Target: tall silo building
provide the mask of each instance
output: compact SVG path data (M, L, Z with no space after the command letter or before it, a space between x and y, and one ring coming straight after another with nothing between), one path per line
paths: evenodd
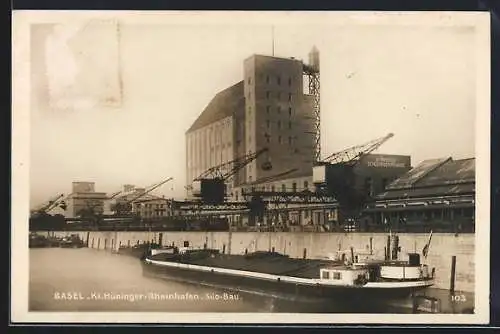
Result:
M261 183L260 180L295 169L294 173L286 174L287 182L272 187L276 190L291 189L293 184L298 191L311 185L312 166L314 158L314 133L313 97L304 93L303 76L303 62L293 58L283 58L261 55L253 55L243 61L243 80L217 94L210 102L186 133L186 165L188 186L199 175L210 168L268 147L268 152L261 155L235 175L227 184L228 194L237 200L241 195L241 186L254 185L271 188L271 184ZM263 168L265 161L271 161L272 169Z

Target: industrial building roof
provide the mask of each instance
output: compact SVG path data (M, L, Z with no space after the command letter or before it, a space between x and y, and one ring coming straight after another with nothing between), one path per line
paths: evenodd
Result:
M409 189L401 189L388 191L380 194L376 197L379 200L398 199L413 198L419 198L439 196L447 196L454 195L467 194L474 193L475 186L472 182L467 184L463 184L440 186Z
M450 160L450 158L442 158L438 159L432 159L426 160L421 163L407 172L407 173L395 180L387 186L387 189L405 189L410 187L423 178L430 172L444 163Z
M440 165L431 172L424 178L418 182L418 187L423 187L447 184L454 185L452 184L475 183L475 159L464 159L462 160L448 161L448 162Z
M449 158L439 159L426 160L399 178L395 180L386 187L386 191L376 196L378 200L413 197L420 197L450 195L455 195L475 192L475 158L456 160Z
M230 116L240 108L244 108L244 82L240 81L234 85L218 93L214 97L188 130L187 133L191 132L211 124L222 119Z

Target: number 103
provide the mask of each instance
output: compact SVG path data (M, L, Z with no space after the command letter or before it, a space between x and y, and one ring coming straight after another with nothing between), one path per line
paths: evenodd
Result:
M466 300L466 296L464 295L452 295L451 297L451 301L456 302L465 302Z

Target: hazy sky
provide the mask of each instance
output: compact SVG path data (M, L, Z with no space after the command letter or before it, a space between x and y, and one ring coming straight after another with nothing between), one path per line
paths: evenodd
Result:
M86 28L84 33L79 32L86 22L65 23L49 29L38 26L32 28L32 87L30 180L32 201L40 202L58 192L70 193L72 180L96 181L96 191L115 192L125 183L148 186L172 176L175 180L154 192L168 196L183 196L185 181L185 132L217 92L243 79L243 60L253 54L272 54L272 27L274 23L275 55L307 60L307 55L314 44L319 49L321 66L322 156L377 138L391 132L396 135L376 153L411 155L413 166L428 158L446 157L465 158L474 156L474 139L476 72L473 29L465 27L378 25L323 25L315 21L308 24L292 20L233 23L199 24L193 21L168 20L167 16L162 24L161 20L145 23L120 18L119 44L114 28ZM99 61L98 65L81 65L85 51Z

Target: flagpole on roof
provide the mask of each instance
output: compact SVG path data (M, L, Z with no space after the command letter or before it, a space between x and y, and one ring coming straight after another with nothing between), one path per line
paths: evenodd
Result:
M275 46L274 31L274 24L272 27L272 54L273 58L275 54Z

